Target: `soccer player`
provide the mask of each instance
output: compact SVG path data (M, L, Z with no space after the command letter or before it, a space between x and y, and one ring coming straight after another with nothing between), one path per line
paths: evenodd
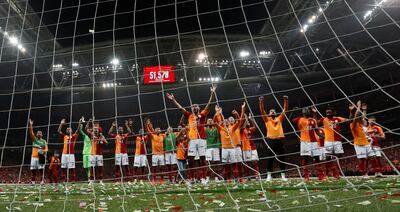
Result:
M76 132L72 133L72 128L68 127L66 129L65 134L62 130L63 126L65 123L65 119L62 119L59 126L57 131L61 136L63 140L63 150L61 160L62 177L66 183L69 179L69 171L71 171L71 180L72 182L76 181L75 160L74 149L76 141L78 136L79 128L77 128Z
M79 129L79 134L83 136L83 140L84 144L82 152L83 158L83 167L85 170L88 181L90 181L90 164L91 146L91 141L89 136L83 131L83 127L82 123L84 122L84 117L82 117L79 122L80 122L78 127ZM86 125L90 124L89 123L88 121Z
M165 134L164 143L165 159L165 163L167 167L168 170L167 170L170 183L174 182L173 178L176 174L177 159L176 150L177 137L178 137L180 133L179 131L176 133L174 132L172 127L168 127L167 130Z
M323 129L325 153L328 154L327 160L326 167L327 172L332 171L332 176L337 179L340 178L340 174L339 169L335 161L329 161L332 159L329 155L334 155L338 156L344 153L342 142L342 137L340 136L341 130L341 123L342 123L348 120L342 117L336 116L336 110L332 107L328 107L325 111L326 117L322 117L322 118L318 120L318 124L322 125ZM317 109L313 108L314 113L316 116L316 110Z
M38 130L35 135L34 131L33 130L33 120L29 119L29 134L31 138L32 142L32 151L30 168L31 172L31 180L32 184L35 184L36 180L36 175L37 170L42 170L44 169L45 161L46 154L48 150L47 142L43 139L43 135L42 131ZM43 183L43 179L41 182Z
M214 172L219 173L218 167L217 165L220 160L220 148L221 144L218 129L215 127L213 119L208 119L207 122L206 128L205 130L207 138L206 160L212 165L213 165L212 168ZM209 176L213 175L211 169L208 169L209 173L208 174L207 181L209 180ZM214 180L218 181L218 177L216 175Z
M160 173L160 184L164 183L163 169L165 164L164 149L164 143L165 135L161 133L161 132L160 128L157 128L153 129L153 126L150 119L149 118L146 122L146 128L152 147L152 174L153 172L152 184L155 184L156 180L156 176L159 171Z
M254 142L252 139L253 134L256 132L255 122L253 118L249 112L249 114L247 118L245 118L243 129L242 127L241 132L242 147L244 160L248 166L253 168L255 171L254 170L254 175L257 179L259 175L259 170L258 161L259 159L257 150ZM250 170L251 169L247 168L246 176L249 177L250 175Z
M301 164L304 170L304 177L307 182L310 176L310 172L308 168L308 163L313 161L317 163L320 161L321 149L318 143L318 130L317 121L311 117L311 110L308 108L302 108L302 116L296 118L291 120L297 124L300 132L300 146ZM319 180L323 180L326 178L321 165L317 165L316 167Z
M361 101L358 101L356 107L353 105L349 105L350 114L349 119L354 119L350 124L350 128L353 136L354 142L354 146L357 157L359 160L359 164L358 168L360 173L363 177L368 178L367 166L367 162L369 157L374 157L375 155L372 149L370 141L367 135L367 130L364 129L364 124L365 126L364 120L366 112L367 106L366 104L361 103Z
M146 153L146 149L147 137L144 133L143 129L140 129L138 133L135 138L135 156L134 161L135 175L138 176L139 180L141 180L141 184L143 182L142 180L144 177L145 171L145 167L146 167L148 163ZM137 179L134 180L137 181Z
M91 171L90 176L91 174L91 180L96 180L97 178L100 182L100 184L102 184L103 174L104 169L103 168L103 147L101 147L105 144L108 144L108 142L102 133L102 128L99 123L100 122L94 122L92 128L89 127L89 125L86 125L86 132L89 136L91 139L91 152L90 161ZM91 122L91 120L88 121Z
M178 176L182 179L181 183L185 178L186 180L186 170L187 156L186 158L187 153L188 137L186 131L187 131L184 125L179 125L178 127L178 131L181 132L179 136L177 138L177 163L179 171L177 178L178 180Z
M381 163L381 159L382 155L380 144L385 138L385 134L382 129L381 127L376 124L376 118L371 116L368 120L368 133L369 135L372 139L372 149L375 153L375 157L372 161L372 167L376 177L383 177L382 172L383 168Z
M230 116L231 120L226 120L222 119L222 114L220 113L222 109L218 110L214 116L214 121L215 125L219 131L221 139L222 152L221 157L222 155L222 163L224 163L223 168L224 166L223 175L224 179L230 181L231 179L230 171L231 169L231 163L234 166L233 173L234 178L237 179L239 178L239 169L238 164L239 160L236 147L238 147L236 131L239 130L239 134L240 132L240 126L242 126L244 118L245 108L246 104L244 102L241 108L241 114L239 120L235 122L233 117L231 117ZM240 141L240 134L239 135L239 143Z
M259 105L261 114L266 127L267 135L267 142L268 146L272 149L267 160L267 181L271 181L272 179L273 163L276 158L280 161L285 161L285 151L283 143L285 138L284 132L283 130L282 123L285 117L285 113L288 109L288 96L283 96L284 102L284 106L283 110L278 117L276 110L273 108L269 110L269 114L265 113L264 98L262 95L259 99ZM285 168L285 163L279 162L281 172L281 176L282 180L287 181L287 179L284 172Z
M123 173L122 166L124 167L126 176L130 176L129 161L128 155L127 152L127 143L129 135L132 133L131 129L130 129L128 120L125 121L125 126L127 130L127 133L124 133L124 127L120 126L119 126L117 130L117 134L116 134L112 131L114 131L116 127L116 123L114 121L108 132L109 137L113 138L115 142L115 176L116 178L120 178Z
M55 187L58 185L59 170L60 166L60 156L57 150L55 150L52 157L50 159L50 163L49 167L48 176L50 183L53 183Z
M209 107L214 97L216 87L212 86L210 89L211 92L209 100L207 104L203 110L200 110L199 104L191 104L191 112L188 111L183 107L179 104L172 93L167 93L167 97L181 110L188 119L188 128L189 144L188 150L189 174L190 177L193 177L194 173L195 159L199 158L200 166L200 178L203 184L207 183L206 182L205 178L207 174L207 168L205 159L206 151L206 140L205 125L207 116L209 112Z

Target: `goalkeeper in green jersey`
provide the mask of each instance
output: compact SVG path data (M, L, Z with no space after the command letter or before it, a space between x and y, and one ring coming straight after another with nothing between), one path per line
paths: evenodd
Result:
M83 137L84 144L82 153L83 155L83 168L85 169L89 182L90 180L90 164L91 146L91 140L89 136L84 132L82 128L83 128L82 123L84 123L85 122L84 117L82 117L79 122L79 132ZM86 125L85 129L87 129L90 127L88 126L90 121L88 121Z

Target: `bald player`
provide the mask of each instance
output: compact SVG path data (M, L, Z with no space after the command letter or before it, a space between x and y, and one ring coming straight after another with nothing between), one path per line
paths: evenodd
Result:
M285 113L288 109L288 96L283 96L284 104L283 111L278 115L275 109L273 108L270 109L268 115L265 111L264 101L264 97L262 95L259 99L259 105L261 114L266 127L267 141L269 147L271 148L273 152L270 151L270 156L267 160L267 181L271 181L272 179L273 163L276 158L278 159L279 165L281 172L281 176L282 180L287 181L287 179L284 172L285 168L285 164L279 161L285 161L285 155L284 144L283 144L285 137L283 129L282 123L285 117Z
M31 180L32 184L35 184L36 180L36 175L37 170L43 170L44 168L45 162L44 164L43 160L39 160L40 157L46 157L46 153L48 152L48 146L46 140L43 139L43 135L42 131L38 130L35 135L34 131L33 130L33 120L29 119L29 127L28 125L29 130L29 134L32 141L32 151L30 168L31 172Z
M206 183L207 167L205 158L206 154L206 145L207 147L206 138L206 134L205 130L206 120L209 113L209 107L214 97L216 87L212 86L210 89L211 92L209 100L207 104L203 110L201 110L198 104L191 104L191 111L188 111L183 107L179 104L172 93L167 93L167 97L183 112L186 118L188 118L188 135L189 137L188 150L189 174L190 177L193 177L193 173L195 164L195 159L199 158L198 159L200 163L200 173L199 175L202 182L204 185Z

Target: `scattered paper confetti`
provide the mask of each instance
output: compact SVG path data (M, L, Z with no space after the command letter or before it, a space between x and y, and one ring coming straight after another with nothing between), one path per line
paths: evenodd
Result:
M343 205L332 205L339 208L343 207Z
M249 211L259 212L262 211L258 209L248 208L246 209Z
M370 201L366 200L367 201L363 201L356 204L363 205L369 205L372 203Z

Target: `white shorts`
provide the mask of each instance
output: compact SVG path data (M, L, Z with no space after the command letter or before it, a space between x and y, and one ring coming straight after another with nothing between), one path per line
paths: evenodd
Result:
M135 155L134 162L134 167L146 167L147 165L147 159L146 155Z
M61 168L74 169L75 167L75 158L74 154L62 154L61 161Z
M103 155L91 155L90 158L90 166L93 167L102 167L103 165Z
M354 146L357 157L357 158L361 159L359 158L364 158L371 157L375 156L375 154L370 144L364 146L354 145Z
M206 154L206 149L207 143L206 145L206 140L202 139L194 139L189 141L188 152L188 156L193 156L198 160L200 156L205 156Z
M220 158L220 149L218 148L207 148L206 151L206 160L209 161L218 161L222 160Z
M244 162L245 161L258 161L259 159L257 150L250 150L248 151L243 151Z
M118 153L120 154L116 154L115 157L115 165L121 165L126 166L124 165L129 165L129 161L128 154L126 153Z
M319 146L320 150L319 160L323 161L326 160L326 153L327 155L326 151L326 147L320 147Z
M37 158L31 157L30 170L37 170L42 169L44 168L44 164L40 165L39 162L39 158Z
M176 153L165 153L165 164L169 165L172 164L177 164Z
M222 160L220 160L224 163L236 163L236 152L235 148L223 148L222 151Z
M324 145L325 147L326 152L325 150L325 152L329 154L343 154L344 152L343 148L342 143L341 141L325 141Z
M165 165L164 155L152 155L152 166L161 166Z
M321 154L321 149L318 143L316 142L305 142L301 141L300 144L300 155L303 156L312 156L310 157L320 156Z
M235 147L235 155L237 164L239 162L243 162L243 155L241 147Z
M376 157L382 157L382 152L381 147L377 146L372 146L372 150L374 153Z

